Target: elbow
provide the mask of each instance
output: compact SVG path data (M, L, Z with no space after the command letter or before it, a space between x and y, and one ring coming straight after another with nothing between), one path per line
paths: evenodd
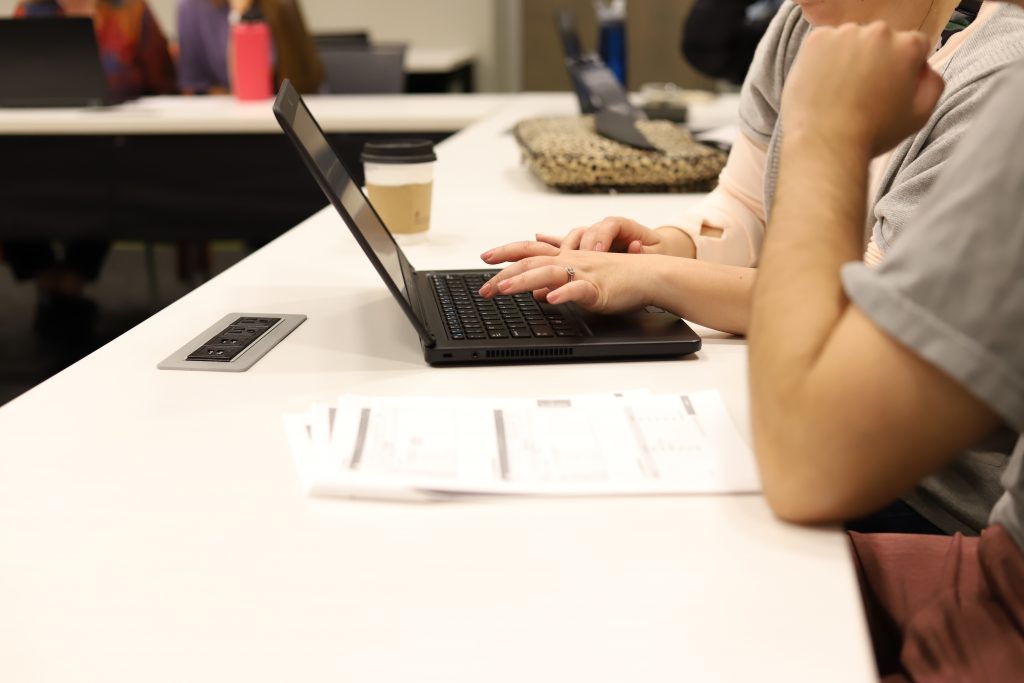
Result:
M869 459L863 456L872 445L862 432L848 428L836 415L841 408L819 392L809 391L807 386L799 381L776 381L771 392L759 391L763 378L751 374L752 399L751 408L753 445L761 476L764 497L774 514L784 521L806 525L836 523L855 518L871 510L878 499L880 481L872 472Z
M775 515L786 522L803 525L815 525L837 523L860 516L866 512L862 483L856 472L844 467L844 462L850 462L834 449L803 435L787 438L776 430L770 437L754 438L766 501Z
M840 523L856 516L850 512L839 496L832 495L828 492L782 492L765 488L765 496L770 508L777 518L789 523L806 526Z
M866 511L854 495L842 485L823 484L819 481L807 479L796 486L796 482L765 484L764 495L771 510L780 520L799 525L817 525L839 523L862 516Z

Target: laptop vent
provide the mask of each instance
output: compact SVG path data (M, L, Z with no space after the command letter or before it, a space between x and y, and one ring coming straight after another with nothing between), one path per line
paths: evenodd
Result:
M558 348L520 349L490 350L486 352L486 358L490 359L511 358L544 357L569 357L574 355L574 349L565 347Z

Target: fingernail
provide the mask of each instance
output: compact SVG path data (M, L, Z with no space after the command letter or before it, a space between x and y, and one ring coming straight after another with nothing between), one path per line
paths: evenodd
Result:
M493 255L493 251L488 251L484 253L483 253L480 258L485 261L489 260Z
M554 293L550 293L546 296L548 303L556 304L561 301L561 295Z
M491 283L486 283L479 289L479 294L486 297L490 294L492 287Z

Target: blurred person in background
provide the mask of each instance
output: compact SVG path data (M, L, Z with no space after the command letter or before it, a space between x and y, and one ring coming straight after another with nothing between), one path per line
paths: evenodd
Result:
M231 91L231 80L229 70L230 26L248 12L258 11L270 29L275 59L275 89L287 77L301 94L317 93L323 80L323 70L318 51L307 28L298 0L178 0L179 84L182 92L189 94L223 94Z
M87 16L93 19L102 64L111 96L116 102L146 95L171 94L176 92L175 69L168 47L168 42L155 17L145 0L26 0L17 6L14 16L27 18L73 16Z
M685 59L700 72L717 79L723 79L737 85L742 84L753 60L756 49L783 0L696 0L683 28L682 53Z

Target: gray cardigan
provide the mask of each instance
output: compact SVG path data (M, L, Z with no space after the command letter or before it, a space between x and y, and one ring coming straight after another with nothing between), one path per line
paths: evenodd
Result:
M1002 70L1024 55L1024 9L1004 4L956 51L942 73L947 86L934 114L919 133L902 143L895 151L882 179L871 217L873 241L884 251L891 245L917 210L946 164L953 149L968 129ZM1013 434L1002 429L904 496L905 501L943 531L976 534L987 524L989 512L1003 490L998 481L1014 442ZM765 207L770 216L777 183L782 134L779 113L784 82L802 43L812 29L797 6L787 0L779 12L759 46L740 99L740 127L752 140L768 147L768 159L765 177Z

